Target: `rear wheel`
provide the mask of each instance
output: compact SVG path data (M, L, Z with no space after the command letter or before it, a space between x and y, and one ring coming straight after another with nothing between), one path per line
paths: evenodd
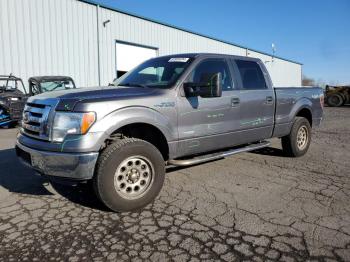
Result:
M344 101L343 97L339 94L334 94L330 95L327 99L327 104L332 107L338 107L343 105Z
M159 150L151 144L143 140L132 138L118 140L118 141L110 145L104 150L100 156L97 164L96 173L93 180L95 193L104 204L111 209L118 212L140 209L153 201L160 191L163 185L165 174L165 162Z
M290 134L284 137L282 137L282 146L284 153L288 156L293 157L297 157L302 156L307 152L311 142L311 127L309 122L306 118L300 117L296 117L291 130Z

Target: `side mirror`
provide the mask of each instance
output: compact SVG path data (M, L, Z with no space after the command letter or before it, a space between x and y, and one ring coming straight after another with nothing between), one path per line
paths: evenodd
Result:
M188 97L192 97L199 96L207 98L214 97L221 97L222 95L222 88L221 73L217 73L208 77L203 77L200 79L206 78L209 80L205 81L204 81L200 83L194 83L192 82L184 83L184 87L185 95Z

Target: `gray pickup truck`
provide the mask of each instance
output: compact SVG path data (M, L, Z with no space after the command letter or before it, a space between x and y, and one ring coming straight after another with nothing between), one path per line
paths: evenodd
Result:
M45 93L29 98L24 110L22 125L16 144L17 155L39 173L54 179L60 178L78 181L92 181L96 195L106 206L115 211L125 211L139 209L153 201L160 191L164 181L166 165L177 166L186 166L214 160L238 153L255 150L269 145L268 139L275 137L281 138L285 154L292 157L302 156L307 152L311 139L311 128L320 125L323 113L323 91L319 88L274 88L264 64L258 59L246 57L216 54L180 54L154 58L143 63L116 81L114 87L102 87Z

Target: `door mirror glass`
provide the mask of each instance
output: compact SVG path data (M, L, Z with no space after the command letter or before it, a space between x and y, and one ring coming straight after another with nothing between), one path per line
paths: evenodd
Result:
M184 83L184 90L187 97L190 97L199 96L208 98L213 97L221 97L222 95L222 77L220 72L218 73L212 74L202 73L200 79L201 81L197 83L193 82L190 82Z

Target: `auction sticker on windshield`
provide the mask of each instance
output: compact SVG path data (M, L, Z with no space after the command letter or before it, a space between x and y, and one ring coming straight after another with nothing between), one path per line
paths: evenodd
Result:
M176 58L172 58L167 62L186 62L190 59L188 58L182 58L178 57Z

